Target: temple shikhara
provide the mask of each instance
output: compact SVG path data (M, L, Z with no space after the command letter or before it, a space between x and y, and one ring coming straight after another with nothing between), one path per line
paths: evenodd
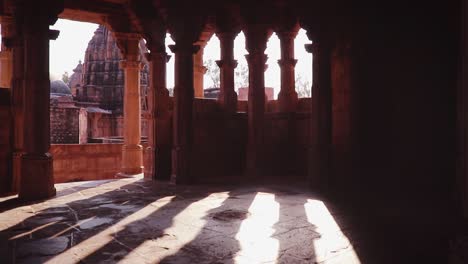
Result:
M121 56L116 43L109 31L103 26L99 26L87 46L84 63L80 61L74 70L67 84L60 80L51 82L51 144L96 143L122 140L123 132L123 106L124 72L119 67ZM143 67L140 72L140 91L142 118L142 136L147 138L147 121L148 107L147 102L148 80L148 62L143 55L146 49L142 40L140 46Z
M465 1L275 0L268 1L156 0L0 0L1 47L0 52L0 254L2 263L449 263L468 263L468 5ZM79 61L67 83L49 78L49 45L61 32L51 28L59 18L100 24L89 42L83 61ZM314 58L309 70L313 78L310 97L301 99L296 90L297 35L302 28L310 41L303 48ZM281 57L278 61L280 85L277 100L272 87L266 87L267 43L274 32L279 37ZM219 38L219 86L204 90L203 78L208 69L202 62L209 39ZM239 58L234 52L234 39L244 33L249 86L235 89L235 72ZM174 62L174 87L167 86L169 60ZM174 41L167 49L166 35Z

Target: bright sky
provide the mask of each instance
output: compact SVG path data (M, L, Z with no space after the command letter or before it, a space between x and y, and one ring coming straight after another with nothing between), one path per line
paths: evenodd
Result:
M79 60L84 61L84 56L88 43L93 35L98 26L97 24L78 22L69 20L59 19L52 28L60 31L59 37L54 41L50 41L50 68L51 78L61 78L62 74L66 71L71 75L73 73L73 69L77 66Z
M61 19L51 28L60 30L60 34L56 41L50 41L50 71L52 79L61 78L62 74L66 71L71 75L79 60L83 61L87 45L98 25ZM280 69L277 61L280 59L280 42L275 33L270 38L265 52L268 56L268 68L265 74L265 86L274 88L276 96L280 88ZM301 75L303 79L311 81L312 77L312 58L311 54L306 52L303 44L310 43L306 35L304 30L301 29L295 41L295 56L298 60L296 67L296 76ZM214 35L208 43L204 51L204 60L219 60L220 56L220 46L218 38ZM235 40L235 49L234 53L239 65L243 64L247 64L245 57L247 53L245 49L245 35L241 32ZM172 57L167 66L167 87L173 87L174 83L174 58ZM209 77L205 75L204 82L206 87L211 87L212 83ZM168 34L166 38L166 45L174 44L174 43ZM172 55L168 48L167 52Z

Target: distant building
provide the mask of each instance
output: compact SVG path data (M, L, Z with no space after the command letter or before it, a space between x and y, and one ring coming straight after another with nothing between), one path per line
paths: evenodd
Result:
M60 80L51 82L51 144L63 144L117 141L123 136L123 102L124 74L118 65L122 58L118 48L109 30L100 25L89 42L86 50L84 62L79 61L67 84ZM144 64L140 78L142 105L142 112L144 113L148 110L146 97L148 86L148 63L143 55L146 50L145 44L141 41L140 48L142 53L141 59ZM147 122L143 114L142 121L142 136L147 136Z
M248 87L243 87L238 89L238 100L241 101L247 101L248 99ZM274 100L274 89L271 87L265 87L265 94L267 98L268 101Z

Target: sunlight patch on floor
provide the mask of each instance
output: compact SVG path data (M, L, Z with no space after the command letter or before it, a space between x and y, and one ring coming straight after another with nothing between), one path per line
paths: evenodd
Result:
M172 220L172 225L162 231L162 234L177 237L177 245L173 245L169 250L162 250L158 252L153 252L154 254L149 255L153 258L150 260L146 260L155 263L162 259L178 252L185 246L196 238L201 231L203 226L207 221L202 219L208 215L209 211L222 205L223 202L229 197L228 192L220 192L218 193L213 193L203 199L193 202L182 211L177 214ZM135 248L121 260L121 263L127 263L132 260L140 258L144 258L145 255L148 255L148 249L154 249L156 244L161 241L150 240L146 240ZM195 221L199 222L198 226L194 225L188 225L186 224ZM162 241L161 244L165 244Z
M322 201L309 199L308 201L304 206L308 221L317 228L316 230L321 236L313 241L314 247L316 254L316 262L328 261L336 257L342 258L345 251L346 251L346 263L355 264L359 264L361 263L350 241L343 232L326 206ZM337 254L338 251L341 254Z
M250 216L241 223L239 231L235 237L239 241L240 247L240 251L236 253L235 263L248 263L252 261L256 263L273 261L277 258L279 247L279 243L277 239L272 238L272 236L275 232L273 225L279 221L279 204L275 200L275 194L259 192L255 197L249 209Z

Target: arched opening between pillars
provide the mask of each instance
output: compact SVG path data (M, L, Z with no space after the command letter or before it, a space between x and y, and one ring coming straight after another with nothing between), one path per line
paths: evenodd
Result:
M310 98L312 95L312 69L311 67L313 58L313 54L309 53L305 48L305 45L311 41L309 41L305 30L301 28L298 32L294 44L294 48L295 54L297 61L295 69L295 88L299 98Z
M281 85L281 75L280 68L278 62L281 57L281 52L280 41L276 33L273 33L268 40L267 45L265 52L268 58L266 65L266 69L264 74L265 76L265 91L266 97L268 101L278 99L278 95L280 91Z
M122 144L124 140L124 112L125 76L121 61L124 59L119 49L114 35L106 26L63 19L59 19L53 27L61 32L58 38L50 43L51 99L50 110L50 117L51 153L54 157L54 174L55 182L66 182L78 180L85 180L111 178L121 169ZM145 145L148 133L148 108L149 64L144 55L147 51L144 38L139 43L139 81L141 121L139 142ZM71 161L74 165L74 171L69 171Z
M221 78L220 69L216 62L220 57L220 42L218 37L214 34L207 43L204 49L203 63L205 72L204 77L204 94L204 98L211 99L216 99L218 98L221 82Z

